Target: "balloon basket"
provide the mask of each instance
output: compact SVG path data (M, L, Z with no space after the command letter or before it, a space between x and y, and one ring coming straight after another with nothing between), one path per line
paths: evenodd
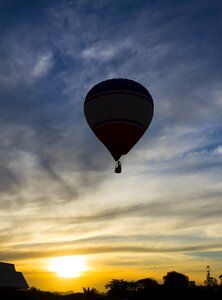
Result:
M121 173L122 167L120 161L117 161L116 165L115 166L115 173Z

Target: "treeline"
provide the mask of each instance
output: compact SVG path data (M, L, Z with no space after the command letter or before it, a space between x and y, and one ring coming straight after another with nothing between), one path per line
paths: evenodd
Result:
M91 300L95 299L100 300L104 299L107 300L129 300L162 299L196 299L203 299L217 300L222 299L222 277L220 274L219 278L221 282L219 284L217 280L218 279L208 276L203 286L196 286L195 283L189 280L188 276L174 271L170 271L163 278L163 284L159 284L154 278L147 278L134 281L127 281L123 279L113 279L105 285L106 293L100 293L96 288L84 287L82 289L82 293L75 293L68 295L62 295L61 293L55 292L42 291L35 288L31 288L27 290L1 289L0 292L0 299L3 300L78 300Z

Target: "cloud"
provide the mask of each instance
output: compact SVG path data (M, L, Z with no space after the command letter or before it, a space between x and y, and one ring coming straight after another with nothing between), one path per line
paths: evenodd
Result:
M218 155L216 154L221 155L222 153L222 147L220 144L214 151L215 154Z
M42 55L38 60L34 66L32 72L31 70L31 75L34 77L40 77L46 74L50 69L52 65L52 53L45 53L47 54Z
M4 165L0 165L0 193L6 192L10 191L11 192L15 191L19 184L20 183L19 178L18 178L14 175L12 171L5 166Z
M66 250L56 249L47 250L43 250L15 251L7 250L3 248L0 255L0 260L10 260L14 259L18 260L26 258L26 259L37 258L53 257L60 256L62 251L62 255L74 255L72 254L78 255L93 254L116 253L160 253L183 252L188 252L207 251L221 249L222 245L221 243L216 243L210 245L206 244L206 245L187 246L173 247L149 247L127 246L129 247L121 246L100 246L80 248L76 247L74 248L70 248Z
M18 27L15 34L15 30L5 33L0 49L1 58L0 59L1 63L0 78L0 83L2 88L16 88L19 86L28 85L32 85L39 79L45 76L49 72L53 65L53 57L52 53L48 50L41 49L33 45L34 38L30 36L26 29ZM23 35L26 35L26 38L23 38Z
M130 40L126 38L121 41L116 42L111 44L108 39L105 39L95 43L83 50L81 54L84 58L88 60L94 59L98 62L96 63L102 64L108 61L114 60L117 56L122 56L121 54L127 54L127 50L129 54L132 45Z

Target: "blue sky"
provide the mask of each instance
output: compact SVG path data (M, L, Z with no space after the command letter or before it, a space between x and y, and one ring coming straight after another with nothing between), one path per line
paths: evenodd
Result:
M200 282L205 279L205 267L210 264L214 277L222 273L221 251L222 247L221 237L222 149L221 133L222 107L222 69L221 54L222 2L218 0L174 1L93 0L71 1L0 1L0 135L1 139L0 158L0 260L16 262L25 271L42 259L55 255L70 254L85 254L105 270L111 269L123 276L121 265L128 266L131 276L139 276L145 265L149 271L147 277L161 277L173 268ZM114 174L114 163L109 153L95 137L89 128L84 117L83 106L85 95L93 85L104 79L121 77L135 80L147 87L154 100L154 118L148 130L140 141L123 160L123 171L121 175ZM43 271L33 267L29 280L35 284L35 277ZM156 274L153 265L159 270Z

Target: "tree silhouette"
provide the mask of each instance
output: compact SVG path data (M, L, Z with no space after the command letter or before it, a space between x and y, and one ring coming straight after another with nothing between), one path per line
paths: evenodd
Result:
M92 299L99 294L99 291L95 288L94 287L92 288L89 287L85 288L87 287L82 287L83 291L83 293L88 297L86 298Z
M159 287L158 283L155 279L149 278L144 278L146 279L141 279L135 282L136 292L136 298L141 299L153 298L154 296L157 297L158 287Z
M110 282L105 285L105 288L108 289L108 295L114 297L125 297L134 291L135 291L135 284L133 281L131 282L126 281L122 279L121 280L117 279L112 279Z
M150 278L144 278L146 279L141 279L135 282L136 288L139 291L144 291L152 289L157 287L158 286L158 282L154 279Z
M163 278L164 282L164 286L168 288L181 289L187 289L189 286L189 280L188 276L185 275L181 273L179 273L175 271L170 271L172 272L168 272Z
M216 287L217 285L217 279L213 277L211 277L210 272L210 266L207 266L207 277L205 281L204 280L204 284L208 287Z
M219 275L219 278L221 282L220 283L221 287L222 285L222 275Z
M213 287L217 286L217 279L214 277L208 276L210 277L206 277L208 278L204 281L204 284L208 287Z
M156 287L158 286L158 282L155 279L151 278L146 278L138 280L137 279L136 284L138 289L144 289Z

